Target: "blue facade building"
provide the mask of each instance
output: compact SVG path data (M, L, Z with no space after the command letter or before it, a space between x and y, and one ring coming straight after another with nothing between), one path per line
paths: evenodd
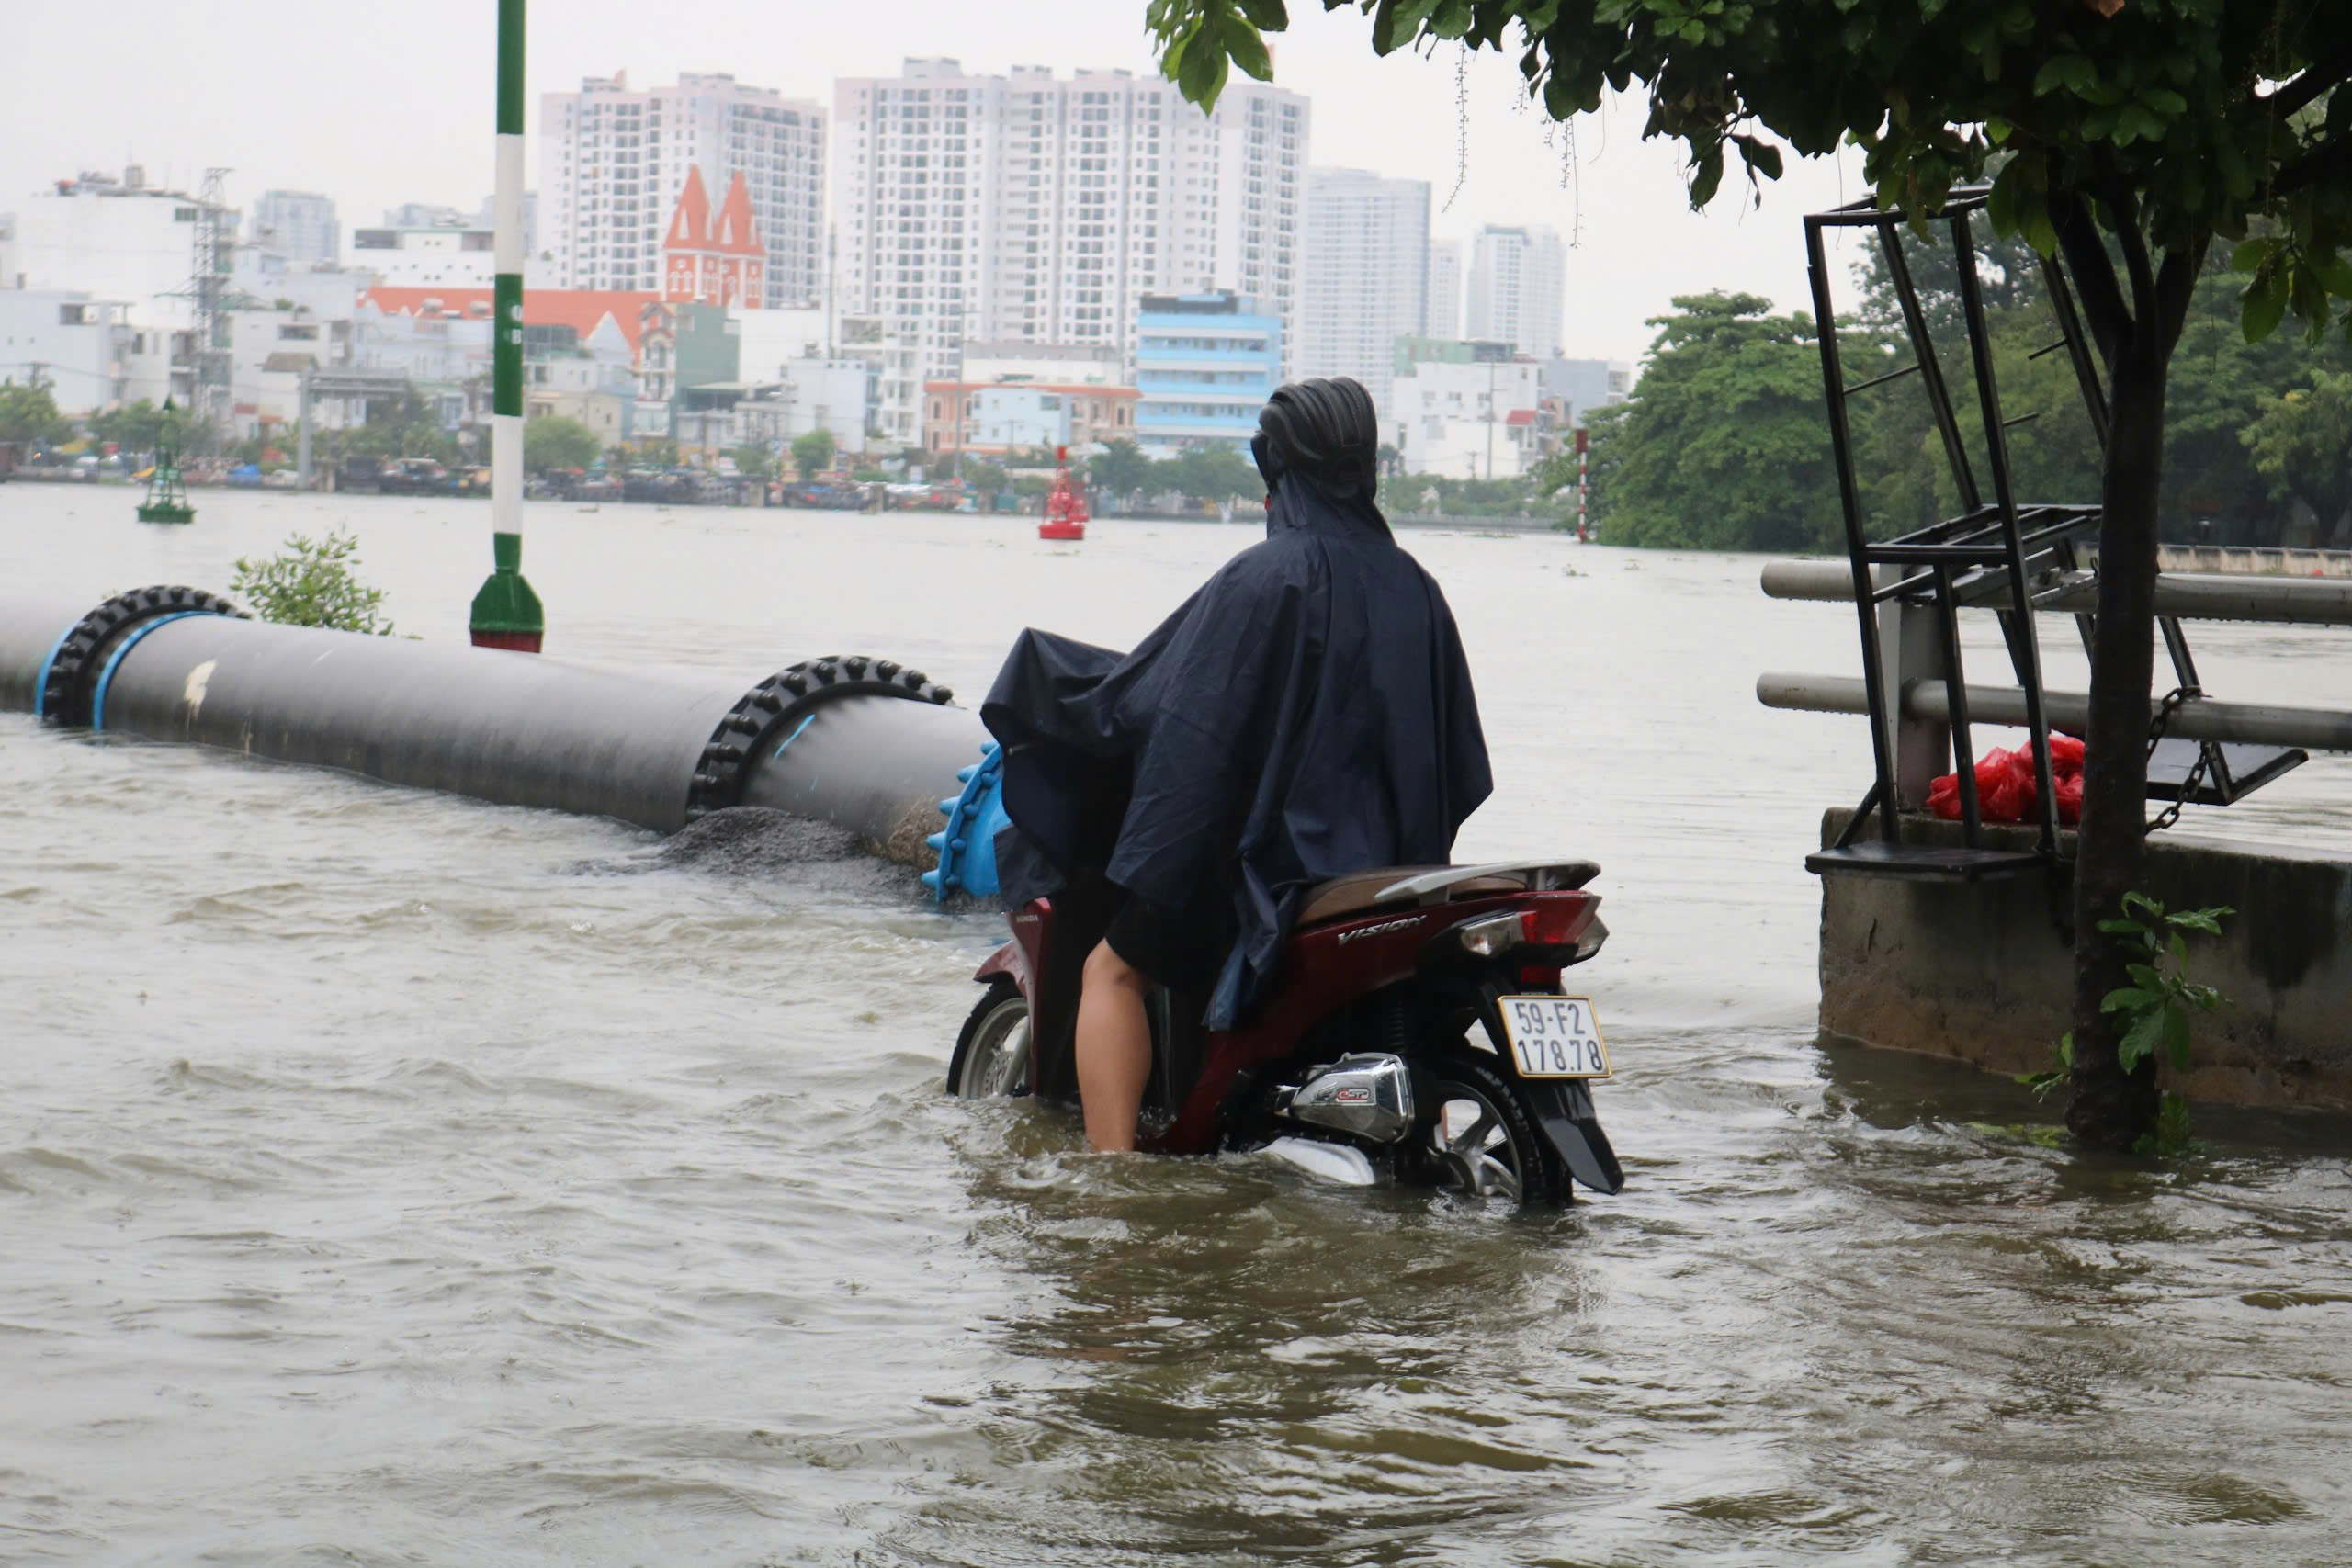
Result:
M1283 355L1280 317L1261 310L1256 299L1227 291L1178 295L1144 295L1139 301L1136 366L1137 391L1136 440L1152 456L1167 456L1187 447L1227 443L1245 452L1257 428L1258 412L1280 383Z

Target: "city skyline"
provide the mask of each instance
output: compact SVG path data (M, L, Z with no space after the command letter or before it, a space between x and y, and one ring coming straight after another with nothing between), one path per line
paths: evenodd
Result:
M1144 295L1225 288L1264 301L1288 326L1298 294L1296 246L1310 123L1304 96L1251 83L1229 88L1212 118L1189 111L1162 78L1087 69L1069 75L1022 66L1004 75L967 73L955 58L921 58L885 76L841 78L834 90L833 302L842 312L877 317L899 344L883 382L884 429L911 439L921 382L954 374L965 341L1032 341L1132 349L1135 310Z
M1467 70L1469 166L1458 183L1453 61L1373 57L1361 16L1301 13L1275 45L1275 85L1305 94L1316 106L1315 160L1432 184L1432 239L1467 239L1481 224L1544 224L1584 242L1567 252L1572 353L1637 358L1673 295L1717 288L1763 293L1788 310L1804 306L1799 218L1862 190L1857 165L1796 160L1756 211L1731 190L1704 216L1688 212L1679 152L1638 139L1646 103L1630 96L1577 122L1579 178L1566 189L1559 130L1521 106L1514 62L1487 51ZM30 34L0 67L22 130L0 148L0 211L78 169L143 160L157 181L194 186L207 164L232 167L231 197L243 207L270 187L331 194L346 225L408 200L471 205L490 184L486 141L492 60L470 9L451 0L419 0L412 26L390 33L267 0L250 7L252 28L300 40L322 61L366 57L387 85L365 118L348 113L349 87L334 70L295 73L266 96L220 91L251 60L243 45L183 10L134 0L124 19L187 66L134 98L81 93L62 40ZM908 0L877 0L853 12L790 11L721 0L647 28L641 15L602 0L585 0L532 36L529 78L537 135L537 97L620 69L647 84L718 68L791 97L828 103L838 77L893 74L906 53L956 55L973 72L1001 73L1019 63L1153 72L1140 7L1051 1L971 17Z

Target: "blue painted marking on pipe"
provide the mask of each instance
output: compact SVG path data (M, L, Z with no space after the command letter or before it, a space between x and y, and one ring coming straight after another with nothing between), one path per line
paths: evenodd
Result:
M781 757L786 749L800 737L813 721L814 714L812 713L804 717L800 722L784 740L778 744L772 755L771 761Z
M105 699L112 678L127 653L151 632L163 626L176 620L216 614L212 611L187 610L161 615L140 624L115 648L94 686L91 728L95 730L103 729Z
M78 620L74 626L69 626L53 644L40 665L33 690L33 715L37 720L43 716L46 685L56 657L79 624Z
M947 821L942 829L925 840L937 855L938 864L920 879L936 898L944 899L948 892L959 889L981 896L992 896L999 891L993 837L1008 821L1001 799L1002 753L994 741L984 746L982 761L958 771L962 792L939 803Z

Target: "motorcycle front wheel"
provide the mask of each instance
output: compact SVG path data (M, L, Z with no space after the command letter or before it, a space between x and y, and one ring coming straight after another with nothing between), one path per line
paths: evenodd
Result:
M963 1025L950 1065L946 1084L950 1093L964 1098L1025 1096L1031 1092L1032 1032L1027 1001L1012 980L1000 976L993 980Z
M1410 1137L1407 1168L1430 1185L1475 1201L1500 1201L1520 1208L1562 1205L1571 1201L1571 1186L1566 1170L1512 1081L1491 1059L1464 1046L1422 1061L1416 1083L1417 1097L1423 1097L1423 1119Z

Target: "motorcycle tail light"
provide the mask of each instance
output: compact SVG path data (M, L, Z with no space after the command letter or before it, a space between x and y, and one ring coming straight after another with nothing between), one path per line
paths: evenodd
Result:
M1538 894L1518 912L1523 938L1531 945L1560 947L1573 945L1593 919L1596 900L1584 893L1570 892L1556 894Z
M1461 924L1452 929L1464 952L1481 957L1494 957L1520 944L1522 940L1522 922L1518 913L1507 912Z
M1517 972L1518 984L1533 990L1547 992L1556 987L1560 982L1561 969L1556 965L1531 964L1521 966Z
M1608 928L1597 916L1589 924L1578 939L1573 961L1580 963L1591 957L1599 952L1609 935Z

